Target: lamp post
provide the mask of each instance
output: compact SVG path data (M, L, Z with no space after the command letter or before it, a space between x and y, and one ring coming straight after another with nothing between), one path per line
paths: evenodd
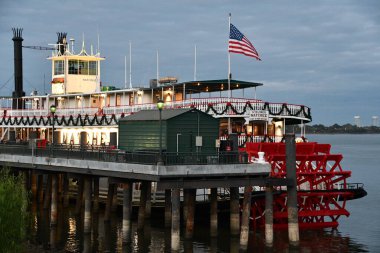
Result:
M164 101L160 99L157 103L157 107L159 111L159 123L160 127L159 142L159 150L158 165L163 165L162 150L162 110L164 106Z
M53 149L54 143L54 133L55 127L54 129L55 123L54 125L55 121L55 117L54 116L56 111L56 107L55 105L51 105L50 107L50 111L52 115L52 142L51 146Z

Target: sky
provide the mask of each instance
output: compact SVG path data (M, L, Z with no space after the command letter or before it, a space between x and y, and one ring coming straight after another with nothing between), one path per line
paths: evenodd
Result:
M210 0L172 0L150 1L115 0L111 1L97 0L65 1L49 0L0 0L0 96L11 95L14 83L12 27L23 27L23 46L46 46L57 41L56 32L68 32L68 38L75 38L75 51L80 49L83 37L88 52L91 44L97 49L97 37L99 33L101 55L107 59L102 62L101 78L103 85L124 87L124 56L129 57L129 42L132 42L132 83L134 87L149 87L149 79L156 77L156 51L159 51L159 76L176 76L181 81L194 80L194 47L197 46L197 80L228 78L228 13L232 14L231 21L253 44L261 57L262 61L239 54L231 54L231 72L234 79L264 83L257 90L257 98L274 103L302 104L312 108L313 123L326 125L352 123L354 116L359 115L363 125L370 125L372 116L380 116L380 0L315 1L293 0L244 1ZM47 59L49 51L23 49L24 91L28 94L34 90L50 93L51 63ZM247 90L243 93L234 92L235 97L253 97L253 90Z

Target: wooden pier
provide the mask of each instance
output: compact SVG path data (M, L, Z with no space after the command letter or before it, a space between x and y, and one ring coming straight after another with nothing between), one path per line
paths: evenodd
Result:
M151 190L152 182L156 183L158 191L165 191L165 226L171 226L171 246L173 251L179 250L181 213L180 192L184 192L183 210L185 231L184 237L188 239L193 237L194 225L194 212L197 189L210 189L210 237L216 237L218 232L217 188L229 188L230 194L230 223L231 235L240 237L240 250L246 250L248 245L252 185L266 187L266 218L265 233L266 243L270 248L273 243L273 206L272 187L277 186L287 186L289 195L288 207L289 221L289 239L292 245L297 245L299 240L297 203L295 181L295 156L294 135L286 136L287 150L287 169L289 174L287 178L270 178L271 165L264 162L247 163L215 164L186 164L164 165L121 162L115 162L87 159L91 155L80 158L68 157L55 150L54 155L40 155L36 152L20 151L20 147L13 145L1 145L0 150L0 165L15 168L25 172L28 176L33 197L44 203L45 208L50 207L50 225L55 227L57 220L57 202L62 201L68 205L68 180L75 177L78 181L76 208L77 212L84 212L84 234L92 234L91 222L92 212L98 212L99 204L99 177L108 177L108 193L105 211L105 220L109 220L112 210L117 204L116 199L117 187L123 187L123 242L128 243L131 239L132 183L141 183L140 205L138 215L138 228L143 229L151 211ZM242 209L242 215L240 215L239 198L239 187L245 187Z

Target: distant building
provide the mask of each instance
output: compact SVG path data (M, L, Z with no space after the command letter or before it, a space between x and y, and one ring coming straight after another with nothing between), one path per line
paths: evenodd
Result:
M362 125L361 124L361 120L360 116L354 116L354 125L358 126L356 127L361 127Z
M379 125L379 117L377 116L372 116L372 126L378 127Z

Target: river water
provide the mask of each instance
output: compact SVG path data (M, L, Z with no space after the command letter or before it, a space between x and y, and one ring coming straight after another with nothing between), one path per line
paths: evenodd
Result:
M354 183L359 182L364 183L368 195L363 198L347 202L346 206L351 215L339 219L340 224L338 229L330 229L306 231L300 231L300 246L296 249L289 247L288 242L287 231L276 231L274 235L274 246L269 249L265 247L263 231L250 232L248 252L380 252L380 198L378 181L380 181L379 164L377 160L380 155L380 135L310 135L308 140L332 144L332 152L344 154L343 168L352 170L352 176L348 181ZM103 208L99 213L94 215L92 226L93 230L90 235L84 235L82 218L75 216L73 206L67 209L59 208L59 221L56 228L51 229L48 220L48 214L36 205L32 205L31 210L32 219L28 228L28 239L26 252L170 252L170 230L164 229L163 219L154 219L146 225L143 231L137 231L137 225L135 221L132 225L132 242L127 245L122 245L121 228L121 213L119 212L113 216L110 222L103 222ZM194 238L189 241L181 237L181 252L239 252L239 239L230 236L226 224L220 222L218 238L212 239L209 235L209 226L196 217Z

